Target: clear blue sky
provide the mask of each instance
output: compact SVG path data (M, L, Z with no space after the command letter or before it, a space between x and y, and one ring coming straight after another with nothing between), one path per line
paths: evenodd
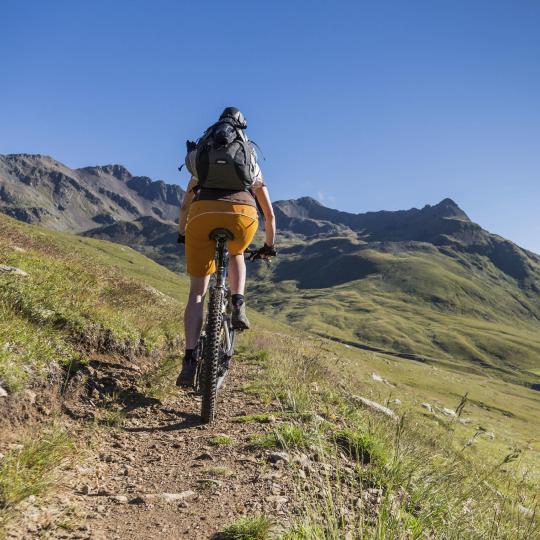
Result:
M185 138L196 138L227 104L241 107L249 120L249 135L260 144L268 160L262 164L274 199L312 195L328 205L352 212L419 207L451 196L482 226L540 254L540 2L535 0L315 1L209 1L137 0L49 1L3 0L1 5L0 60L0 153L28 152L49 154L71 166L111 163L124 163L132 172L185 185L187 178L175 170L183 157Z

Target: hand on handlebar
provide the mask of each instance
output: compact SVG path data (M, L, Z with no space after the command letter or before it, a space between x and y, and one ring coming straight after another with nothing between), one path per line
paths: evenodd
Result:
M270 246L265 243L262 247L257 250L252 250L248 249L244 252L249 255L248 260L252 261L260 259L268 261L273 257L277 256L277 252L274 246Z

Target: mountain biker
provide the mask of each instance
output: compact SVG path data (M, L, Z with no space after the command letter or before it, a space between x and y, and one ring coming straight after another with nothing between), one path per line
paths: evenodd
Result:
M228 279L232 297L232 327L241 330L250 329L244 297L246 270L244 252L251 242L258 228L257 202L264 216L266 243L257 251L261 258L268 259L276 255L274 247L276 231L275 218L268 190L258 163L256 154L244 131L247 126L243 113L235 107L226 107L217 122L207 130L197 145L188 142L187 168L192 174L180 211L179 226L179 243L185 243L187 271L190 276L191 284L184 317L186 348L181 372L176 381L177 386L189 386L193 383L196 367L195 351L203 323L203 303L211 275L215 272L215 242L209 238L210 231L220 227L230 230L235 236L228 243L229 256ZM208 180L209 161L201 161L200 149L204 142L216 132L216 126L225 130L244 149L241 154L245 158L247 174L244 170L244 183L252 185L242 188L229 177L239 169L237 164L220 178L219 165L214 168L212 182L203 179L205 175ZM234 189L229 187L235 183ZM246 173L249 177L246 182Z

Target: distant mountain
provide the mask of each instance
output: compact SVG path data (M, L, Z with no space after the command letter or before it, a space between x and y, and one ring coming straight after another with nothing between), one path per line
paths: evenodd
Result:
M494 265L508 275L533 288L537 287L537 275L540 256L528 251L501 237L490 233L471 221L464 211L452 200L448 198L433 206L427 205L421 209L413 209L401 211L384 211L353 214L327 208L312 198L306 197L296 200L279 201L275 203L278 225L280 229L284 229L311 239L320 238L321 234L325 236L344 235L349 238L368 243L378 242L382 243L425 242L441 248L447 247L462 252L486 256ZM354 249L354 243L340 242L344 249ZM308 248L313 251L317 251L317 244Z
M537 386L540 369L540 257L499 236L490 233L471 221L452 199L445 199L436 205L395 212L385 211L354 214L327 208L311 198L275 202L278 228L282 233L278 258L270 267L260 266L257 279L251 281L249 301L261 311L312 332L356 346L384 350L402 357L441 363L464 370L487 369L499 376Z
M143 176L134 176L121 165L109 165L72 169L48 156L24 154L0 155L0 211L22 221L43 225L54 230L80 232L123 221L131 221L146 216L165 222L174 223L178 217L178 209L185 193L179 186L169 185L162 181L155 181Z
M355 232L357 236L370 241L401 241L412 240L433 242L437 240L438 235L443 235L457 228L448 226L459 222L460 229L466 223L471 223L467 215L450 199L445 199L435 206L426 205L422 210L414 209L399 211L383 211L354 214L328 208L308 196L299 199L276 202L277 216L282 228L289 230L296 233L311 236L310 228L318 232L339 232L347 229Z

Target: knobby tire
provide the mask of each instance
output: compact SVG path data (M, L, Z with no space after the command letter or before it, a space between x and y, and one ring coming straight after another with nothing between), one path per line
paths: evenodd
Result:
M217 387L222 319L222 309L224 298L223 289L214 289L211 293L208 311L206 342L203 359L202 376L202 394L201 415L203 423L210 423L214 421L216 413Z

